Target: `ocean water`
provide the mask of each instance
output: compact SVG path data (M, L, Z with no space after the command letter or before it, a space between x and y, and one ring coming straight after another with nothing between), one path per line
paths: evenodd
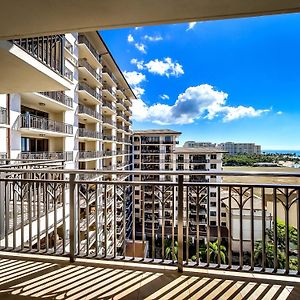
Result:
M294 154L294 152L296 156L300 156L300 150L262 150L262 153L271 154L277 154L275 153L281 154L285 154L289 153L290 154Z

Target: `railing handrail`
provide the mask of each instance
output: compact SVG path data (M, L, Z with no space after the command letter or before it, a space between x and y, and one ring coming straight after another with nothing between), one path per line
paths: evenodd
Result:
M47 97L57 101L70 107L73 107L73 99L65 94L63 91L54 91L50 92L37 92L40 94Z
M81 58L78 60L79 66L80 67L84 67L99 81L101 78L100 74L98 74L94 68L90 65L86 59Z
M72 134L73 132L73 126L70 124L65 123L60 121L57 121L42 117L34 115L29 113L29 114L25 113L20 115L20 127L23 128L32 128L39 129L47 131L57 132L61 133Z
M80 82L79 85L79 90L83 89L96 98L96 99L101 100L101 93L98 92L94 89L84 82Z
M79 128L79 136L82 137L87 137L96 138L100 139L102 135L101 134L100 132L94 130L90 130L85 128Z
M79 103L78 108L78 112L80 113L84 113L96 118L100 120L101 118L101 114L95 110L91 108Z
M94 56L99 62L101 61L101 57L99 53L98 52L87 38L83 35L79 35L78 38L78 43L84 43L88 48Z

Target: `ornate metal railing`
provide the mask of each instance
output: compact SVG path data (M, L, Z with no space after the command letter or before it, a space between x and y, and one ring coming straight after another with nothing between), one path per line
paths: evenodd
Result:
M61 103L67 106L72 107L73 107L73 99L65 94L64 92L60 91L54 91L52 92L39 92L39 94L41 94L52 99Z
M64 35L52 35L50 36L46 36L27 38L18 39L12 40L13 43L21 48L34 57L39 60L50 68L54 71L58 72L60 75L65 76L64 59Z
M300 254L299 250L300 238L300 184L279 184L255 183L256 179L264 177L276 177L283 181L287 178L299 179L300 173L200 172L98 171L77 170L73 171L59 170L15 170L1 168L0 189L2 199L0 213L0 244L3 251L26 251L44 254L69 255L71 262L78 257L105 259L129 259L127 249L131 249L130 259L152 263L165 263L177 265L180 272L184 268L206 268L227 269L290 275L300 275ZM254 183L231 183L189 182L188 176L222 177L231 176L238 178L242 176L252 177ZM146 181L158 177L170 176L173 181L166 182L161 179L157 181ZM83 175L98 175L88 180L79 179ZM136 242L142 245L143 252L135 247ZM133 180L135 174L139 177L138 181ZM113 180L119 176L124 180Z
M104 124L105 123L112 125L112 126L116 126L116 121L115 121L110 118L102 116L102 120Z
M41 117L29 114L24 114L20 116L20 128L25 128L29 129L30 128L37 129L45 131L58 132L56 133L72 134L73 132L73 126L62 122L56 121Z

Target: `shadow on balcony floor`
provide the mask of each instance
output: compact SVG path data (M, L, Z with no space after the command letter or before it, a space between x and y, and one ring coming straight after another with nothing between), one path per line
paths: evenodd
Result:
M31 259L19 257L10 258L1 256L0 261L0 299L113 299L300 299L300 278L293 278L285 276L277 276L212 270L201 270L192 272L186 271L180 275L173 267L147 266L142 266L128 262L119 263L101 262L89 260L79 260L74 264L70 264L66 261L62 260L42 258Z

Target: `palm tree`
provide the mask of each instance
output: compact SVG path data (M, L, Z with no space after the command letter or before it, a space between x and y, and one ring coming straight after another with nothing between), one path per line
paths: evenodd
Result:
M166 239L165 242L165 259L168 259L177 260L178 250L178 242L176 241L174 241L174 252L173 254L172 247L172 240L170 239Z
M209 242L209 254L210 262L217 263L218 263L218 254L220 248L220 253L221 263L227 264L226 263L226 247L223 245L222 244L219 246L218 240L214 242ZM200 259L202 262L206 261L207 255L207 246L205 245L199 249L199 255ZM193 262L194 261L196 260L196 256L194 255L192 258Z
M223 244L219 245L218 240L214 242L209 242L209 252L210 262L217 263L218 263L218 255L220 251L221 264L222 263L226 264L226 248ZM207 253L207 250L206 251Z

